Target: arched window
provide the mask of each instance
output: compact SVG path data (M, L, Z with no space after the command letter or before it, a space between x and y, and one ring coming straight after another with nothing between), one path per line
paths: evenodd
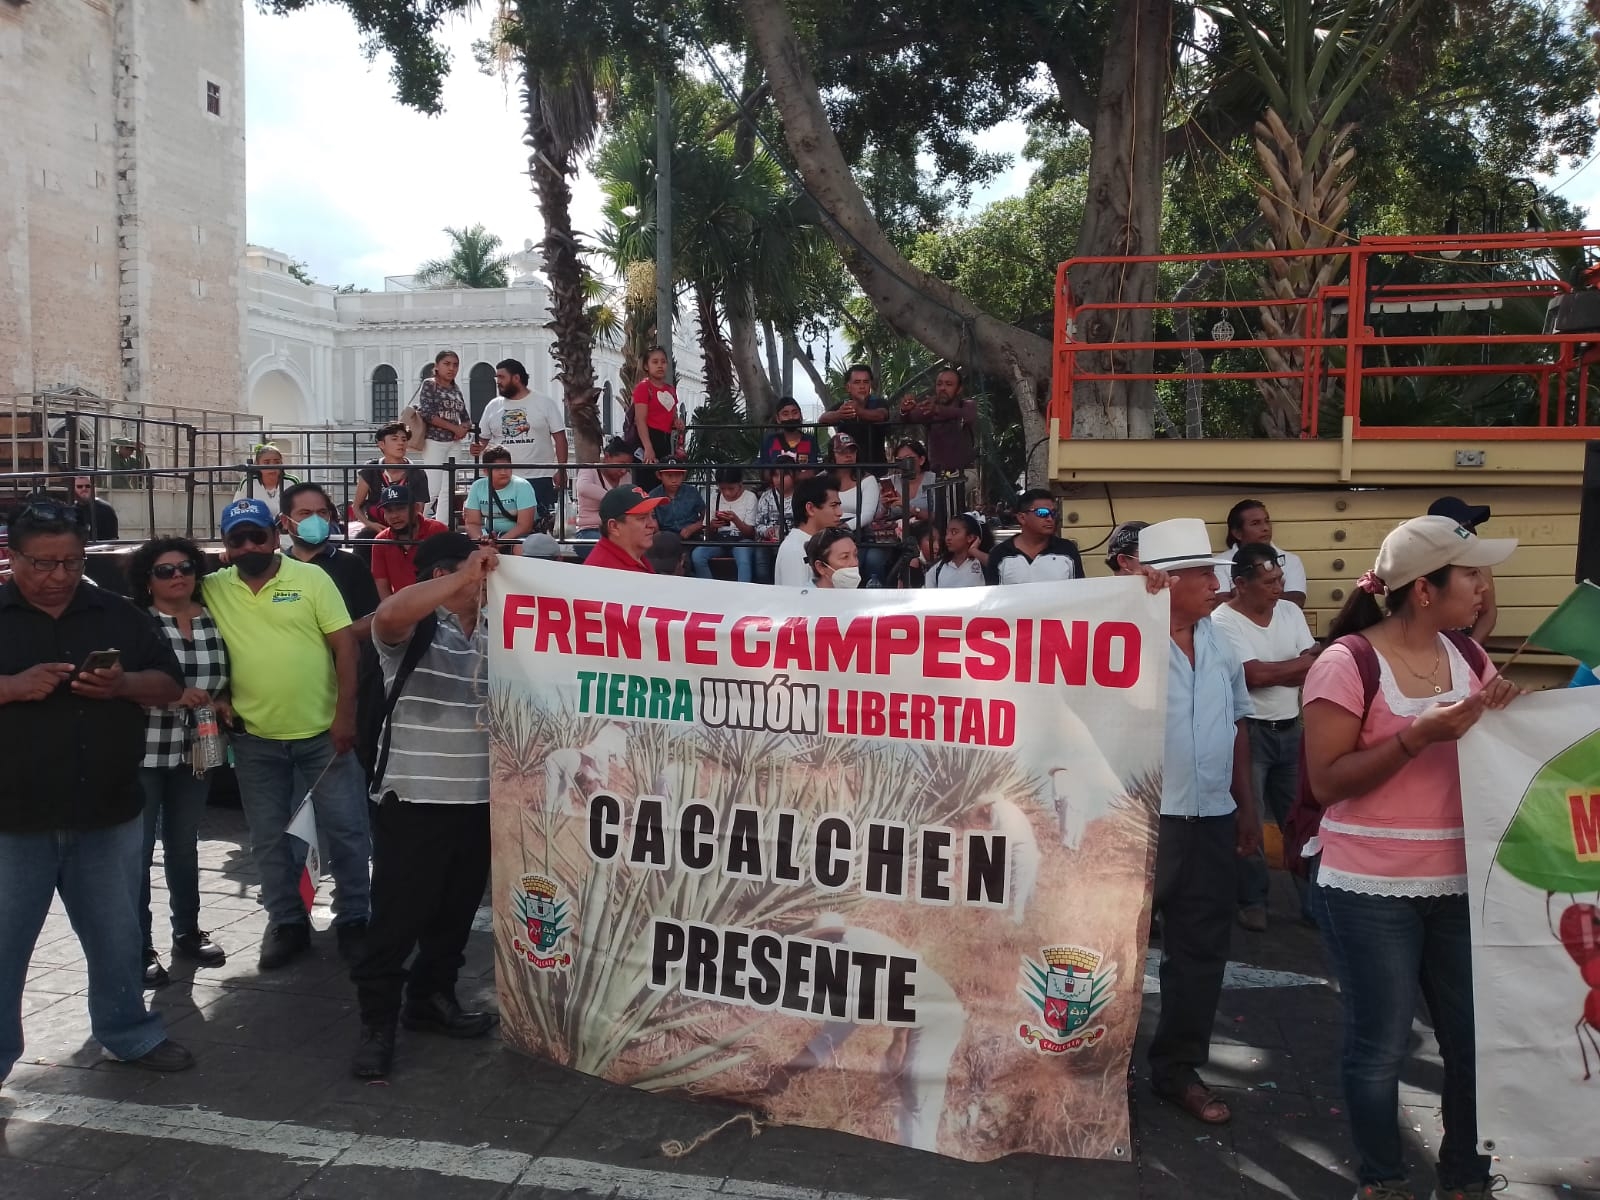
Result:
M398 377L394 368L386 364L377 367L373 373L371 387L371 414L373 422L380 426L395 422L399 416Z
M471 417L474 423L479 421L487 405L497 394L496 369L487 362L479 362L470 369L468 395Z

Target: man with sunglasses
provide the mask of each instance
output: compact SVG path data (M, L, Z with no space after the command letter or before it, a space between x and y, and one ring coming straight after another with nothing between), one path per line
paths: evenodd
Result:
M311 926L298 888L306 850L285 831L302 797L312 794L316 822L335 882L333 923L341 956L348 962L360 953L368 919L370 838L364 773L356 756L358 649L350 616L332 579L321 568L275 552L278 524L266 504L249 498L236 501L223 512L221 530L230 566L204 578L204 600L230 651L232 706L240 724L232 740L237 778L269 925L261 945L260 970L280 968L310 948Z
M1076 542L1058 536L1057 501L1048 489L1036 488L1022 493L1016 512L1020 531L990 552L988 569L989 583L994 584L1065 581L1084 578L1085 572Z
M59 891L87 961L91 982L88 999L93 1034L112 1057L147 1069L171 1073L194 1065L189 1051L167 1039L161 1016L146 1009L143 997L143 937L138 905L143 854L143 801L137 773L145 752L145 705L162 708L180 699L182 676L170 647L149 616L124 599L84 581L86 531L73 507L38 499L26 506L9 527L13 580L0 589L0 745L11 752L0 780L0 1081L6 1078L22 1053L22 996L28 965L54 895ZM91 655L112 650L117 657L107 665L84 670Z
M1281 829L1297 795L1301 739L1299 690L1317 654L1316 644L1301 608L1284 598L1283 558L1270 544L1252 543L1238 547L1231 564L1232 599L1213 610L1214 624L1233 646L1242 664L1253 710L1244 722L1249 736L1255 795ZM1252 855L1239 860L1238 921L1247 931L1262 932L1267 928L1268 870L1259 846Z

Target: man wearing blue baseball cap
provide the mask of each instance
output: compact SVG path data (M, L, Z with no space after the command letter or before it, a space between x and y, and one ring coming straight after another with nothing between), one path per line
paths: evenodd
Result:
M264 502L246 497L227 506L220 523L229 567L204 577L204 600L230 651L235 767L269 925L261 946L260 969L269 970L285 965L310 948L311 925L298 888L306 850L285 831L302 797L312 794L316 823L335 882L334 924L341 956L351 962L360 952L368 921L370 840L364 774L355 754L358 649L347 610L334 581L322 569L276 552L277 522Z

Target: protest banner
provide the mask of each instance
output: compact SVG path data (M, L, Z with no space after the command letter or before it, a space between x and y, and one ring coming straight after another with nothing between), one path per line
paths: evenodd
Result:
M1168 650L1167 598L1146 596L1141 580L1096 580L1058 586L855 592L732 585L506 557L491 579L489 599L495 936L503 1035L514 1046L618 1083L741 1100L780 1122L827 1127L979 1161L1017 1152L1106 1157L1129 1155L1126 1072L1140 1012L1149 884L1160 779Z
M1600 1084L1600 872L1600 688L1542 692L1520 698L1503 711L1487 713L1459 744L1472 922L1480 1135L1501 1155L1574 1158L1591 1156L1600 1122L1594 1115Z

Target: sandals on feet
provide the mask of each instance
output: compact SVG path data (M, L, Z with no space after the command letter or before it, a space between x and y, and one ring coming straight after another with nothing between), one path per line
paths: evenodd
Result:
M1178 1089L1156 1089L1156 1096L1175 1105L1196 1120L1204 1124L1216 1126L1228 1124L1231 1120L1231 1109L1207 1086L1197 1079Z

